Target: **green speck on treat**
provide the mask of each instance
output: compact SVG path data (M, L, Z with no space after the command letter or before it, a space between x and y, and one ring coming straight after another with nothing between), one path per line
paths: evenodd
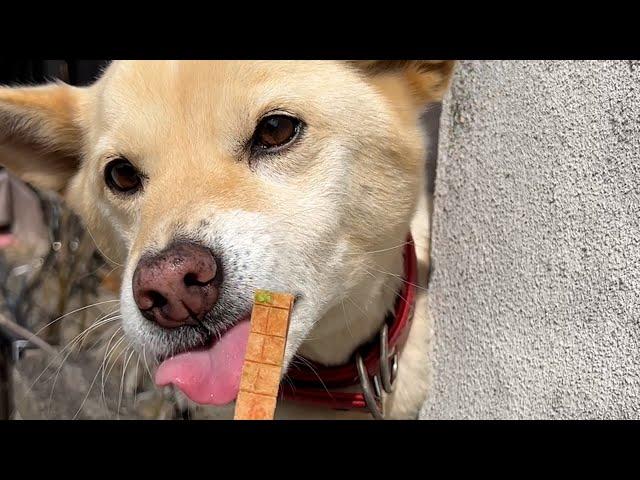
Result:
M272 301L272 297L269 293L263 292L257 292L255 295L255 301L262 303L271 303Z

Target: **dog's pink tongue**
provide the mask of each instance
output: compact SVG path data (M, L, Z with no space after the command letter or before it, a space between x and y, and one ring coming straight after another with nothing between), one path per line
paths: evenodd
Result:
M183 353L164 361L156 372L155 381L158 386L173 384L192 400L199 404L222 405L229 403L237 397L250 328L250 321L242 321L223 335L221 339L216 342L206 350Z

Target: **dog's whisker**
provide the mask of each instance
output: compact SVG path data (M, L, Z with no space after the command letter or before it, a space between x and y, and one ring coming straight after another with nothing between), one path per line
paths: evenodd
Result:
M409 242L403 242L403 243L384 248L379 249L375 250L369 250L350 252L346 252L345 255L357 256L382 253L405 248ZM317 239L313 242L333 246L337 245L337 242L332 242Z
M361 306L356 303L350 296L345 297L345 299L349 301L352 304L366 317L367 315L367 313L363 310Z
M386 274L384 275L389 275L398 279L402 282L406 284L410 285L425 292L428 292L428 289L420 285L408 281L401 275L396 274L389 272L373 268L369 264L368 267L379 273Z
M92 325L79 334L72 340L68 343L62 351L66 350L69 346L69 350L64 357L57 369L53 383L50 393L49 400L49 408L48 412L50 413L56 384L60 373L64 365L68 358L73 352L73 346L77 341L81 347L82 342L91 331L99 327L109 323L115 321L115 319L106 319L98 321Z
M119 419L122 399L124 390L124 386L125 374L129 363L131 359L135 352L134 350L131 350L123 365L122 372L118 402L116 413L116 419ZM131 348L131 341L128 346L126 351Z
M119 267L124 267L124 265L119 263L112 259L104 253L104 252L98 245L95 239L88 226L86 226L86 230L93 242L95 246L98 251L105 259L109 261L113 264Z
M30 393L40 379L56 361L59 361L59 358L63 355L65 351L73 345L82 335L86 333L86 329L85 332L83 332L77 336L65 345L44 368L40 373L35 379L26 391L26 394ZM102 325L109 322L105 322L100 324ZM94 325L96 328L101 325ZM61 367L64 362L64 359L60 366Z
M38 335L44 330L53 324L75 313L94 307L109 303L117 302L121 301L118 299L108 300L99 302L79 308L72 311L64 314L50 322L45 325L33 334Z
M122 328L120 325L114 332L110 338L106 346L104 355L101 364L100 369L102 373L101 378L101 399L106 409L107 407L105 392L105 363L112 350L110 348L111 343L116 335L117 335ZM124 334L121 338L124 338Z
M140 356L140 352L134 350L135 354L136 352L137 357L134 380L134 394L133 403L134 407L135 407L137 400L140 379L139 374Z
M383 282L382 286L388 290L396 294L405 304L409 304L408 300L402 295L398 294L397 291ZM375 275L367 270L365 270L366 272L374 278L376 278ZM409 283L411 282L406 282Z
M142 354L145 367L147 372L149 376L150 381L153 383L154 380L149 367L146 355L146 345L144 345Z
M283 375L283 380L289 384L291 388L294 395L295 395L296 389L294 382L292 380L289 375L285 372ZM281 400L284 396L284 392L281 392Z
M81 411L84 406L97 379L99 375L100 371L100 369L98 369L90 385L88 390L72 420L75 420ZM122 336L121 341L123 337ZM105 406L106 408L106 403Z
M77 278L76 281L79 281L84 279L85 278L93 276L103 268L102 265L91 272L85 274ZM119 268L123 268L123 266L117 265L110 270L110 271L105 274L104 278L105 278L112 274L113 272Z
M348 332L352 339L356 339L355 338L352 331L351 330L349 319L344 305L344 299L341 299L341 304L343 312L343 317L345 321L345 324L347 328Z
M86 347L87 350L91 350L97 348L101 348L98 346L100 343L105 341L106 337L110 335L112 331L106 329L103 333L98 336L98 338ZM112 323L122 319L122 315L120 314L109 319L111 324ZM117 325L108 325L114 327Z
M329 390L319 374L312 364L306 359L302 356L296 354L296 355L293 356L296 358L308 367L314 373L329 396L331 396L331 394Z
M85 330L87 333L93 329L92 327L96 325L99 322L105 319L109 319L110 322L121 318L121 315L119 309L113 311L106 314L98 319L92 324L87 328ZM82 339L79 345L79 349L82 349L84 342L89 335L85 334Z
M116 356L116 351L125 339L126 338L123 334L113 348L110 356L113 360L109 369L106 374L105 381L105 385L111 372L112 372L118 361L128 349L129 345L125 346ZM104 405L106 410L108 411L108 407L106 403L106 399L105 397ZM109 366L111 359L108 359L105 368ZM102 394L104 398L104 385ZM103 371L104 374L104 368Z

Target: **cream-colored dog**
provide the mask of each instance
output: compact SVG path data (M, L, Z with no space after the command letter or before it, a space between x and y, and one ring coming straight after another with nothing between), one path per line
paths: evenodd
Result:
M428 260L428 213L424 187L426 140L420 117L426 104L440 100L449 85L454 63L445 61L123 61L112 63L96 83L81 89L57 83L40 87L0 89L0 162L34 185L59 190L82 218L103 254L124 267L120 301L124 331L141 352L163 362L158 371L159 383L174 383L196 403L228 405L237 395L238 357L255 288L292 292L296 297L285 355L285 369L297 354L328 366L347 362L357 347L375 337L403 282L402 247L411 228L417 249L420 283L412 328L401 352L395 392L384 399L387 418L415 418L429 388L431 327L424 287ZM278 406L278 417L321 418L363 416L321 408L306 408L284 402Z

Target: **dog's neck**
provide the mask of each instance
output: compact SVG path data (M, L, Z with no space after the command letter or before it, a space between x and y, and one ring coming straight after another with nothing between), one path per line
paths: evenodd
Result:
M375 266L368 268L364 279L356 287L352 289L316 323L308 338L299 349L299 353L306 358L328 366L339 365L347 362L357 348L373 338L380 329L388 313L393 307L397 293L401 286L403 270L402 248L393 248L385 252L374 253L372 259Z
M346 363L358 347L375 337L379 331L389 311L391 311L403 281L403 246L407 233L407 229L400 229L392 236L396 238L392 248L379 248L372 253L358 265L367 272L355 287L344 293L342 300L332 307L316 324L308 337L298 350L299 354L309 359L328 366L333 366ZM429 259L431 197L426 193L426 188L422 187L419 191L417 205L410 226L418 260L418 283L423 291L426 285Z

